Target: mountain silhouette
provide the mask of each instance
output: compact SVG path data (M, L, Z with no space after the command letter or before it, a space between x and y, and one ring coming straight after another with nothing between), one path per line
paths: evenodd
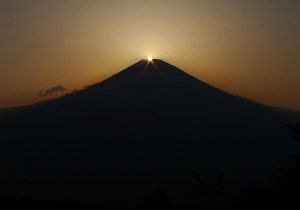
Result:
M49 198L78 198L116 205L128 205L139 199L140 194L149 193L160 188L164 188L176 196L187 200L191 199L190 190L192 183L190 177L193 171L200 171L222 169L235 176L242 177L263 178L270 174L273 166L282 165L289 161L287 155L295 150L295 143L288 138L287 124L293 124L299 115L299 112L285 112L224 92L205 83L177 68L161 60L155 59L151 62L142 60L107 79L77 92L58 98L23 107L0 110L1 164L3 171L2 178L3 192L11 191L33 196Z

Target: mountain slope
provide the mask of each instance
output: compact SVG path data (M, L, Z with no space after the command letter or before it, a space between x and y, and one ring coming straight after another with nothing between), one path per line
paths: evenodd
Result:
M21 115L18 120L20 124L19 127L26 132L31 131L30 127L40 127L33 132L41 131L45 133L44 127L52 126L52 132L69 132L74 131L73 127L78 125L78 132L83 128L82 132L88 132L95 126L103 126L108 125L106 129L115 126L142 126L147 127L151 120L155 120L159 121L160 126L164 127L168 124L179 121L179 127L182 126L181 121L193 126L196 122L210 127L209 122L232 123L237 123L239 126L241 120L256 120L257 115L261 119L269 120L275 115L269 108L262 105L252 103L239 97L233 96L206 84L175 67L160 60L156 60L152 63L143 60L100 83L93 85L86 89L73 94L27 107L25 111L22 110ZM16 120L12 120L12 124L16 128ZM44 126L38 126L44 124Z
M189 178L193 171L215 170L221 168L236 176L263 177L271 175L272 167L289 163L288 153L296 151L295 143L288 137L287 124L293 124L295 120L289 115L279 114L273 109L227 93L213 87L197 79L177 68L161 60L155 60L151 63L142 60L106 80L78 92L55 99L28 106L10 113L0 122L1 136L0 152L2 156L0 164L5 172L2 179L7 189L15 189L20 193L25 188L27 194L46 197L79 198L84 194L86 199L102 203L125 205L140 199L139 193L148 193L163 188L184 200L193 198L190 193L193 181Z

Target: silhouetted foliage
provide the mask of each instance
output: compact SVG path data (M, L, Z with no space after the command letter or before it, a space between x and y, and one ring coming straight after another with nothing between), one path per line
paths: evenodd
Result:
M290 136L297 141L300 141L300 123L297 123L296 126L294 126L288 125L288 127L295 133L290 135Z
M195 186L195 191L200 194L201 197L209 202L212 208L217 208L217 206L221 205L222 201L223 200L226 193L226 190L228 186L228 179L227 175L223 172L220 172L206 177L202 176L203 177L196 175L195 177L197 181L197 183Z
M164 190L160 190L156 192L151 196L146 195L144 199L144 203L143 204L139 209L171 209L170 200L170 198L169 198Z
M28 199L24 199L4 198L0 198L0 209L24 209L39 210L43 209L44 210L54 210L52 209L61 210L70 209L75 210L79 209L86 210L116 210L116 208L98 207L90 204L84 203L74 202L56 201L52 200L48 200L34 199L36 200Z
M229 180L225 173L218 173L206 177L196 176L197 184L195 187L196 192L200 194L201 197L210 203L210 209L263 209L271 209L280 208L285 209L291 207L300 207L299 199L300 195L300 155L291 155L290 155L293 160L293 163L286 168L277 169L272 179L272 185L268 185L267 183L258 185L250 185L244 186L243 190L231 194L228 189L231 187ZM300 123L297 123L296 126L288 126L293 133L290 135L295 141L300 141Z
M141 207L136 208L134 209L141 210L190 210L199 209L196 207L192 207L182 204L175 206L171 204L171 200L164 190L160 190L156 192L151 196L147 195L144 197L144 201Z
M283 185L291 187L299 187L300 185L300 155L295 155L291 154L290 156L294 161L288 168L284 169L278 169L278 173L275 173L274 178L274 183L278 186L283 186ZM295 125L294 127L289 125L288 127L293 131L293 134L290 135L294 140L299 141L300 141L300 123L297 123L296 127Z
M296 155L290 155L293 160L292 164L286 168L281 168L277 170L273 177L273 185L272 189L268 192L267 199L269 198L269 202L275 206L279 207L279 206L283 207L294 206L300 207L299 199L300 195L300 154ZM293 134L289 135L296 141L300 141L300 123L297 123L296 126L288 126L293 133Z

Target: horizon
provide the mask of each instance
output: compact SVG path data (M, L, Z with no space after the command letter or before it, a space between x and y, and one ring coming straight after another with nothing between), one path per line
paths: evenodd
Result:
M66 89L60 85L55 86L50 88L46 90L45 89L41 89L37 95L43 96L47 96L46 98L42 98L41 100L34 101L30 103L26 104L21 104L16 106L12 106L4 107L5 108L0 107L0 109L4 109L17 107L28 106L33 105L40 102L53 99L64 96L67 94L72 94L75 92L86 89L90 86L100 83L108 79L118 73L128 68L132 65L136 64L142 61L153 63L155 64L155 61L162 61L168 64L173 65L161 59L157 58L152 58L150 55L150 57L142 59L138 60L140 61L135 62L127 67L116 73L107 77L100 81L95 83L83 86L79 89L75 88L76 89L70 90ZM236 95L232 94L232 95L244 98L248 100L254 101L254 102L271 107L278 108L287 109L293 111L300 111L300 110L281 107L278 107L261 103L250 98L245 97L240 95ZM213 87L225 92L227 91L225 91L205 82L190 74L190 75L203 82ZM43 91L52 92L52 91L56 93L52 95L50 94L43 93ZM61 88L64 90L60 90L56 91L57 88ZM226 92L230 94L232 93ZM186 73L188 72L183 71ZM180 69L180 70L184 71L181 69Z
M224 2L219 0L213 1L103 1L42 1L33 1L27 2L15 0L9 1L0 1L0 22L4 29L0 37L1 72L0 83L0 109L33 104L40 101L51 99L104 80L126 68L142 58L161 59L177 67L207 84L231 94L241 96L265 105L300 111L300 62L298 58L300 54L300 13L300 3L296 1L259 1L243 2L235 0Z

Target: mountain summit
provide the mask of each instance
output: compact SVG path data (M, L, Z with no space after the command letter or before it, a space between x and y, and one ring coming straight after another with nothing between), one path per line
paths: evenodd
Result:
M273 166L288 163L288 153L295 151L295 143L289 139L286 127L288 123L292 124L293 120L288 116L278 113L271 108L224 92L205 83L177 68L161 60L154 59L150 62L142 60L107 79L82 90L62 97L13 110L1 110L7 113L5 119L0 119L0 155L1 153L0 166L8 170L1 176L9 190L14 188L16 183L21 183L18 190L26 189L25 195L41 196L53 198L57 195L82 199L83 194L89 199L97 197L96 201L103 205L119 205L139 199L141 195L163 188L173 193L172 197L186 195L189 199L191 190L190 175L195 171L225 168L228 173L237 176L265 177L271 174ZM73 181L72 188L67 184ZM95 192L102 196L95 196Z
M158 91L160 93L176 94L183 91L189 91L193 92L199 90L200 87L202 91L217 91L216 89L204 83L181 70L176 67L169 64L161 60L153 59L152 61L142 60L120 72L106 80L102 82L92 86L95 89L99 89L103 88L106 91L110 90L123 91L137 92L142 91L146 91L150 93L154 91Z

